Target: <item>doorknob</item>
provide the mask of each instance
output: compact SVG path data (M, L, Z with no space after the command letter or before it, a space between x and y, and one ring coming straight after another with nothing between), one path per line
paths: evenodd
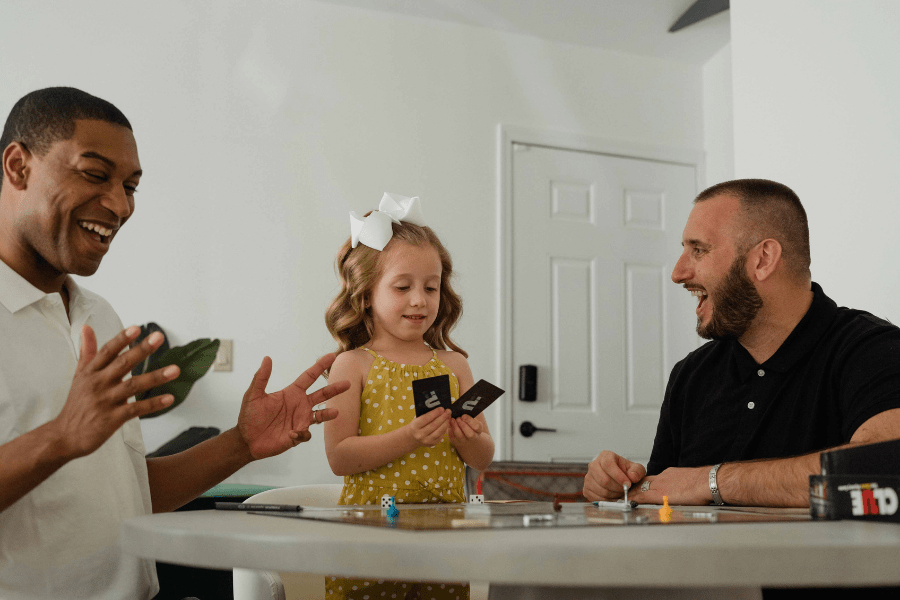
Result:
M538 431L551 432L556 432L556 429L547 428L543 428L537 427L529 421L525 421L521 423L519 430L521 434L525 437L531 437L534 433Z

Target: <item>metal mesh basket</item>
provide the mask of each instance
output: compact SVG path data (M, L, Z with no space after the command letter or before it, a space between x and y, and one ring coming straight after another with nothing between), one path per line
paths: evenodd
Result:
M486 470L480 472L467 467L466 482L469 493L484 495L485 500L526 500L564 502L587 502L582 493L585 477L588 467L588 463L558 463L500 461L492 463Z

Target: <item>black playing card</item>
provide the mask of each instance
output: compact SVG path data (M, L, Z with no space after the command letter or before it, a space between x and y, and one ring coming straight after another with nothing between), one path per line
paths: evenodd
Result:
M452 418L457 418L465 414L475 417L479 414L493 402L503 394L503 390L482 379L477 382L451 406L452 414Z
M438 407L451 408L451 396L449 376L447 374L418 380L412 382L416 414L418 417Z

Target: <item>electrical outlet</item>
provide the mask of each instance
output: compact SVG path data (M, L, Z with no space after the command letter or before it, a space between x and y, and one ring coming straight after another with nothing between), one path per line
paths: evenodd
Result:
M220 343L213 365L213 370L229 372L233 370L233 358L232 353L233 343L233 339L220 339Z

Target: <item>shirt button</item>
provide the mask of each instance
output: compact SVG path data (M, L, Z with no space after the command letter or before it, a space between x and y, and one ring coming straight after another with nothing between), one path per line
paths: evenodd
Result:
M747 407L752 410L753 409L755 408L755 403L751 401L752 402L748 402Z
M758 376L762 377L763 376L765 375L765 371L763 369L759 369L757 372Z

